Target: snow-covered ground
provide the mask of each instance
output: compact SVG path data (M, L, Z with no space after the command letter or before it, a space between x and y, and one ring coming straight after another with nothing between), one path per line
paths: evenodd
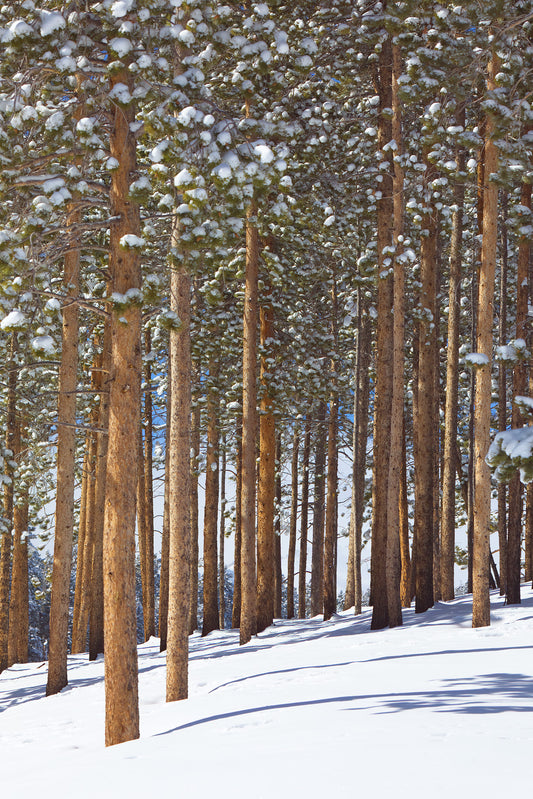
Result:
M492 627L472 630L470 596L439 604L421 617L406 611L402 628L370 633L370 611L357 618L346 612L325 623L319 619L279 622L241 648L236 630L191 638L190 698L184 702L165 704L165 660L155 639L139 647L141 739L107 749L103 745L103 660L89 663L86 655L69 658L69 686L59 695L45 699L46 664L17 665L0 675L0 755L2 795L17 797L100 797L147 797L161 794L170 797L298 797L426 797L479 796L530 788L529 760L533 743L533 591L524 588L522 606L507 607L496 593L492 597Z

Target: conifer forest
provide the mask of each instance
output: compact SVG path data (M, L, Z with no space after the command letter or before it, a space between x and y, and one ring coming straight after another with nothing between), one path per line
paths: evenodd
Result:
M521 582L533 578L533 216L533 4L531 0L418 0L221 1L209 0L8 0L0 8L0 393L2 512L0 531L0 672L31 657L37 628L46 614L47 695L58 693L68 684L68 653L105 654L105 741L110 746L139 736L137 644L157 635L166 657L166 701L188 698L188 636L232 626L244 646L279 618L332 617L341 606L361 614L368 559L373 630L398 626L411 603L419 614L455 596L457 564L464 564L474 628L490 625L489 591L498 587L507 604L520 604ZM339 539L348 536L346 585L337 584ZM339 484L348 476L350 504L345 521L339 513Z

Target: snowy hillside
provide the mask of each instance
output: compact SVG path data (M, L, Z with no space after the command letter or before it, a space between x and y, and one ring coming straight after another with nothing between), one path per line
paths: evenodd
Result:
M524 588L522 606L506 607L498 595L492 595L492 627L471 630L471 597L437 605L422 617L406 611L402 628L371 633L369 611L357 619L347 612L326 623L319 620L280 622L244 647L238 647L238 631L228 631L191 639L190 698L184 702L165 705L165 661L155 640L139 647L141 740L104 749L103 659L89 665L86 655L69 658L70 685L61 694L45 699L46 664L15 666L0 676L0 743L3 795L17 797L147 797L161 794L171 797L341 797L356 796L447 797L530 787L529 765L533 738L533 674L532 670L533 592Z

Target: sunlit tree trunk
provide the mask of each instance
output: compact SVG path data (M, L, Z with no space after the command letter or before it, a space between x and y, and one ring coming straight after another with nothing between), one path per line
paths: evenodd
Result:
M165 456L164 494L162 536L159 605L159 623L160 651L166 651L167 645L168 617L169 579L169 550L170 528L170 486L169 482L170 456L169 446L170 442L170 433L171 391L172 382L169 361L168 366L168 380L166 404Z
M236 451L235 455L236 469L236 489L235 512L235 530L234 553L234 586L232 610L232 628L239 628L240 624L241 604L241 554L242 532L242 516L241 512L242 504L242 416L239 416L236 426L236 431L235 435L236 443Z
M282 495L281 472L281 432L276 435L276 511L275 520L274 555L275 559L274 576L274 618L281 618L282 610L282 580L281 535L281 509Z
M473 584L473 627L490 625L489 565L491 488L490 469L485 460L490 443L491 401L491 373L493 308L497 246L498 188L491 178L498 168L498 150L493 138L495 124L489 115L486 124L485 151L485 169L483 197L483 225L479 288L477 336L477 351L487 359L487 363L477 370L475 398L474 477ZM487 89L491 92L495 87L495 76L499 68L497 56L494 51L488 70Z
M108 453L105 498L105 516L103 549L106 719L106 745L112 745L139 737L135 578L135 530L138 471L137 443L140 420L141 371L141 307L133 302L129 307L111 311L111 352ZM118 166L111 174L110 267L113 291L121 295L141 290L140 256L135 249L122 247L123 235L140 235L140 221L139 206L129 198L129 187L136 170L136 141L131 126L135 118L135 106L131 104L125 107L114 106L110 147L111 157L116 159ZM121 83L133 90L131 74L124 67L111 75L111 88Z
M273 308L268 299L262 306L260 312L260 334L263 353L261 358L260 375L262 388L261 407L259 422L259 465L257 511L258 515L257 526L257 631L261 632L272 623L274 606L274 518L275 492L275 463L276 437L273 401L270 391L270 375L269 358L274 331Z

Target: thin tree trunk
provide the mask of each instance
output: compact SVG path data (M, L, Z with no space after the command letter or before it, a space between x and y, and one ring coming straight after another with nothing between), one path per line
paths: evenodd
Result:
M219 425L218 421L219 403L216 391L216 387L211 385L207 390L207 440L203 545L204 578L203 583L203 621L202 632L203 636L219 628L218 585L218 560L217 547L218 525L219 471ZM211 379L216 378L218 366L212 357L209 364L209 374Z
M257 205L254 199L248 206L246 224L246 268L243 331L243 407L241 517L241 590L240 645L250 642L252 636L256 634L257 622L256 549L255 513L256 497L256 449L257 419L257 347L259 240L256 223Z
M302 481L301 504L300 531L299 571L298 588L298 618L303 619L306 617L306 591L307 557L308 517L309 493L309 472L310 450L310 440L311 434L309 417L307 415L305 425L302 465Z
M447 601L453 599L455 594L454 577L455 547L455 494L457 434L459 355L459 331L461 288L461 274L464 202L464 183L456 182L454 189L454 209L452 219L452 230L450 256L449 301L445 419L443 484L441 528L441 586L442 600ZM457 173L464 172L466 155L464 148L458 146L456 150ZM464 125L464 110L458 116L458 125Z
M71 651L73 655L85 651L87 632L87 617L85 621L85 631L82 635L82 613L83 605L87 605L86 597L88 590L83 581L85 557L85 543L87 536L87 511L89 488L89 451L94 433L89 431L86 438L84 457L82 471L80 508L77 549L76 577L72 629L72 638Z
M477 370L475 399L474 472L474 515L473 556L473 608L472 627L486 626L490 624L489 566L490 542L490 516L491 494L490 469L485 460L490 443L491 401L491 373L493 308L497 246L498 188L491 178L498 168L498 149L492 137L494 133L494 121L487 116L485 147L485 165L483 199L483 227L480 272L478 309L478 336L477 351L487 358L487 363ZM491 92L495 87L495 76L498 71L498 59L494 51L488 68L487 89ZM507 580L511 577L508 571Z
M225 629L225 523L226 501L226 436L224 435L222 443L222 453L220 481L220 514L219 537L218 569L219 577L218 585L219 611L219 629Z
M201 431L201 410L200 405L196 403L193 408L192 413L191 444L190 485L191 564L190 569L190 590L189 631L191 635L198 627L198 620L199 558L199 504L198 500L200 447Z
M112 335L110 322L106 321L102 349L102 369L99 382L99 387L101 391L98 415L98 431L96 439L95 476L92 505L94 509L91 516L94 525L91 533L93 544L92 551L90 593L89 650L89 659L93 660L104 651L104 562L104 521L106 497L108 452L110 412L111 360L111 345Z
M181 322L180 328L171 330L170 341L170 352L172 383L172 399L170 419L170 462L169 466L170 482L169 593L167 639L167 671L166 694L167 702L188 698L188 640L190 625L190 559L191 537L190 499L191 389L190 318L190 301L191 281L185 262L175 258L172 265L171 280L171 306ZM179 244L179 221L175 219L173 232L172 251L177 251Z
M12 541L14 470L7 462L6 469L10 480L4 482L3 495L3 518L1 528L0 568L0 673L8 667L9 615L10 587L10 576L12 552ZM10 358L7 366L8 374L7 404L6 413L6 435L5 446L13 455L15 447L15 440L17 433L16 412L17 370L16 355L18 348L17 334L13 332L11 336L10 351Z
M508 604L520 604L521 550L523 501L522 500L522 487L519 472L516 471L509 484L509 509L506 578L506 596ZM528 282L530 247L530 238L522 237L519 242L517 268L516 338L526 342L528 314ZM513 379L512 428L523 427L524 420L520 409L514 400L518 396L523 396L527 390L527 374L525 362L519 362L513 368ZM531 209L531 184L524 183L521 190L520 205Z
M421 282L420 305L423 315L419 323L418 400L417 416L414 420L415 462L415 517L416 563L415 567L416 593L415 609L417 613L424 612L434 604L433 579L434 493L437 488L434 483L435 431L435 359L436 337L435 321L436 313L436 238L437 230L436 211L429 200L425 212L423 237L421 243L421 259L420 278ZM435 176L435 170L426 159L426 185L430 185Z
M299 433L296 427L294 434L293 441L291 467L291 508L289 526L289 540L287 570L287 618L291 620L294 616L294 583L296 542L298 499L298 468L299 446Z
M172 379L170 371L170 359L167 366L168 375L166 410L165 456L164 498L161 555L160 590L159 599L159 624L160 652L166 651L167 645L168 619L169 579L169 548L170 526L170 485L169 481L170 467L170 424Z
M76 395L77 381L79 310L78 305L80 261L78 240L75 232L69 234L69 250L65 256L63 281L66 296L63 304L62 349L59 373L56 504L54 550L50 614L49 658L46 696L58 693L68 683L67 672L69 598L73 542L76 439ZM69 214L68 227L72 229L80 222L80 211L74 207Z
M260 334L263 353L261 359L260 374L262 387L261 410L259 421L259 468L257 510L258 514L257 525L257 633L272 624L274 607L274 529L276 437L273 400L269 392L270 370L268 363L274 331L273 310L271 303L267 301L260 309Z
M28 646L28 568L27 545L25 536L28 520L28 492L26 488L16 504L13 497L13 546L9 611L8 656L9 667L16 662L26 662ZM22 451L22 431L20 417L15 411L13 435L10 448L12 452L11 459L14 463L19 463ZM19 652L26 656L24 660L19 660Z
M141 308L133 302L130 307L113 310L111 317L111 357L109 411L109 427L103 552L104 622L105 639L106 745L113 745L139 737L135 578L135 538L136 494L138 475L137 441L140 422L141 362ZM135 249L125 249L121 244L124 235L140 236L139 206L128 196L131 177L136 172L136 139L131 127L135 117L135 106L131 104L125 107L114 106L113 111L113 127L110 139L111 156L117 160L118 166L111 174L111 194L110 268L114 292L121 294L140 292L141 284L140 258ZM111 74L111 87L122 83L132 89L131 73L124 67Z
M242 506L242 417L239 417L236 427L236 489L235 512L235 530L234 553L234 586L232 610L232 628L236 629L240 627L241 607L241 570L242 516L241 512Z
M402 168L399 161L394 160L393 192L393 209L394 219L393 240L395 251L393 266L393 362L389 470L387 488L387 518L386 573L388 609L388 622L391 627L402 625L402 618L400 593L401 573L400 532L400 499L403 453L404 380L405 298L405 279L403 257L403 185L404 181ZM402 152L402 138L401 115L398 87L398 79L402 71L401 53L398 45L393 45L392 102L393 115L392 124L392 134L397 146L396 155L400 156Z
M141 584L143 623L144 641L148 641L147 634L147 621L145 618L145 611L148 598L147 580L146 565L147 567L146 552L146 541L147 537L146 526L146 500L144 464L144 444L141 424L138 433L138 467L137 502L137 533L140 573L141 573Z
M326 453L326 440L327 430L325 422L326 412L326 403L322 400L318 406L317 419L317 428L315 448L315 464L313 502L313 536L312 559L311 590L311 617L323 613L323 594L322 590L323 578L324 532L325 504L325 475Z
M28 520L28 493L26 488L14 507L13 517L14 521L13 558L11 584L11 593L9 613L9 632L8 653L9 665L16 663L26 663L28 659L29 615L28 574L28 544L27 540Z
M337 441L338 419L338 397L336 392L332 392L330 402L328 430L328 452L326 512L324 544L323 602L324 608L324 621L329 620L336 611L336 550L337 528L337 476L338 464Z
M412 567L410 555L409 540L409 534L407 472L407 456L405 422L405 413L402 422L402 447L403 451L400 483L399 510L400 546L401 564L400 597L401 603L403 608L410 608L412 596L411 590L412 580Z
M499 295L499 323L498 334L500 346L505 346L507 339L507 310L508 254L507 218L508 202L507 193L503 192L502 200L501 249L501 258ZM506 595L507 571L507 538L508 526L507 503L507 485L500 483L498 487L498 532L500 572L500 595ZM498 366L498 430L505 430L507 426L507 366L501 361ZM520 504L522 499L520 490ZM518 290L520 297L520 286Z
M154 514L153 491L153 417L151 385L152 380L151 365L152 349L150 328L146 328L144 336L145 350L144 378L145 382L144 405L144 476L145 498L145 555L146 599L143 593L143 607L144 629L146 640L155 635L155 586L154 563Z
M282 610L282 580L281 535L281 509L282 495L281 472L281 432L276 435L276 505L274 546L275 550L274 587L274 618L281 618Z

